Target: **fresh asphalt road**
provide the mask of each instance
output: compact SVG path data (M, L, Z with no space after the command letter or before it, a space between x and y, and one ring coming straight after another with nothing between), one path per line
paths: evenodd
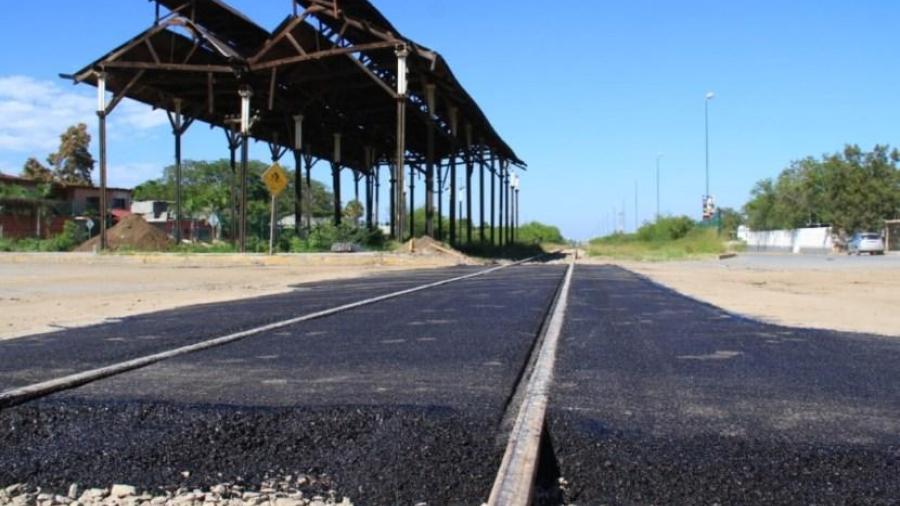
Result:
M272 331L214 349L175 358L0 412L0 485L25 480L62 490L74 481L88 487L123 482L142 487L208 486L238 479L257 484L267 475L328 474L340 494L352 497L357 504L412 504L420 500L435 504L477 504L487 496L503 450L500 428L508 403L565 270L564 266L519 266ZM161 333L153 318L132 322L135 335L175 335L184 328L227 317L232 320L269 305L250 300L248 309L238 303L191 309L192 321L175 322L172 315L159 315L169 332ZM107 336L123 336L124 327L107 326ZM33 357L30 367L38 368L51 357Z
M64 491L72 481L88 486L125 482L142 487L202 486L235 480L257 485L264 476L304 473L330 476L337 491L361 504L476 504L485 499L504 448L500 426L512 393L564 271L563 266L521 266L263 333L225 346L172 359L0 412L0 486L23 481ZM567 480L566 497L575 504L772 503L789 504L890 503L900 497L900 343L890 338L778 327L747 320L676 294L620 268L578 265L575 271L548 415L549 453L560 475ZM46 335L0 344L0 384L9 387L143 354L469 272L465 269L308 285L293 294L177 310L77 331Z
M38 335L0 342L0 391L47 380L187 345L365 299L475 272L483 268L473 266L411 271L345 280L320 282L297 285L292 292L229 302L194 306L130 317L98 325Z
M568 499L577 504L891 504L900 498L900 345L895 338L784 328L743 319L679 295L624 270L602 266L579 266L575 272L550 409L549 430L561 475L569 482Z

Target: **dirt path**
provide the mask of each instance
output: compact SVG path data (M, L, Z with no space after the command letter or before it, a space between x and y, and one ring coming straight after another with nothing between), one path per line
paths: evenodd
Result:
M900 257L871 258L823 257L807 257L772 255L743 255L737 259L662 263L614 262L685 294L737 313L788 326L818 328L896 336L900 334ZM603 260L591 259L587 262L605 263Z
M355 255L315 255L268 257L259 256L215 255L197 256L169 255L98 256L90 254L0 254L0 340L38 333L93 324L109 319L202 303L217 302L284 292L299 283L357 277L389 271L455 265L457 260L433 256L363 254Z

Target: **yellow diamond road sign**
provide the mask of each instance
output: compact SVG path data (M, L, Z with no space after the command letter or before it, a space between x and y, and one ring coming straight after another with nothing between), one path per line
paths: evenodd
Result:
M275 163L262 174L262 179L272 196L276 197L285 190L289 182L288 176L284 169L277 163Z

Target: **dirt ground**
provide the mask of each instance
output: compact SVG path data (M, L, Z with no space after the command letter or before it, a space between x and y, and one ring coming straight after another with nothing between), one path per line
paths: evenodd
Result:
M828 329L896 336L900 336L900 256L870 257L777 255L742 255L735 259L663 263L644 263L614 262L685 294L736 313L787 326ZM592 258L589 262L606 262Z
M117 256L68 253L64 254L0 254L0 340L97 323L109 319L189 305L223 301L286 292L294 284L331 279L345 279L398 270L456 265L457 260L436 255L426 256L387 254L264 256L210 255L139 255Z

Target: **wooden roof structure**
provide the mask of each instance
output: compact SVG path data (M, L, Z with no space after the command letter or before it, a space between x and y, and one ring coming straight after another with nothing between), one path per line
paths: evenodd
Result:
M96 85L103 74L107 89L115 95L107 110L126 97L172 113L178 110L187 117L234 130L240 116L239 90L252 89L253 126L250 135L275 147L293 149L295 116L303 115L303 142L310 155L367 174L380 161L390 160L396 143L397 50L408 50L409 90L406 96L406 160L412 163L424 163L429 151L429 129L434 128L433 155L438 160L468 152L489 152L501 160L522 167L526 166L496 132L480 108L455 77L446 61L437 53L401 35L368 0L295 0L292 13L271 33L220 0L157 0L157 20L150 28L79 70L72 77L74 81ZM340 160L335 160L334 134L341 134Z

